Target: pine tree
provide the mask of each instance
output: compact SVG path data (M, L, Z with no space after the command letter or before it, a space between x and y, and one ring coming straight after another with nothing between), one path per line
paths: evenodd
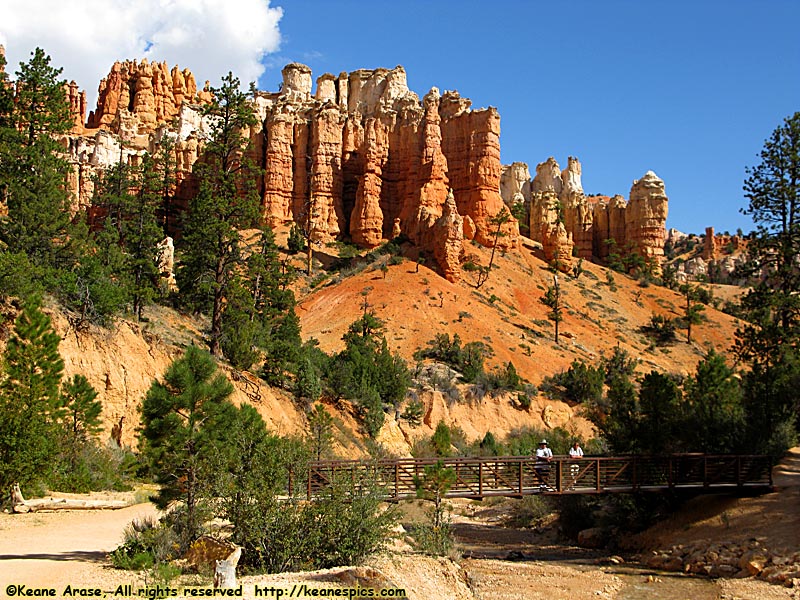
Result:
M431 443L437 456L446 457L451 454L451 431L447 424L440 420L431 438Z
M216 364L210 355L194 346L190 346L184 356L173 362L164 374L163 382L154 381L141 406L142 426L140 435L141 453L155 474L156 480L162 486L156 498L157 505L162 509L174 500L181 500L185 505L184 525L190 542L200 530L199 511L215 476L211 466L213 457L219 455L228 429L234 417L234 407L227 400L234 389L224 375L217 373Z
M796 432L792 430L800 421L800 406L796 392L800 377L800 272L797 267L797 257L800 253L800 111L785 119L765 142L760 155L761 163L748 169L744 189L750 205L741 212L752 217L757 227L748 246L751 260L751 275L758 276L758 281L741 301L742 312L746 322L736 333L735 351L738 359L751 367L744 377L747 436L751 449L779 454L796 441Z
M311 446L312 454L316 460L320 460L325 456L331 452L334 438L333 433L333 419L322 404L317 404L308 412L308 425L307 429L309 442Z
M287 287L291 280L291 276L280 262L278 251L271 228L264 226L255 246L247 257L245 276L232 284L226 308L223 317L222 353L238 368L247 369L258 359L258 349L265 351L267 363L265 370L269 379L278 384L284 383L285 372L297 367L298 349L301 345L299 323L293 310L295 300L293 292Z
M639 450L657 454L680 451L694 451L698 449L685 444L681 448L681 441L677 438L686 430L682 427L681 402L682 396L681 391L676 382L667 375L652 371L643 377L639 394L639 403L641 413L638 426L634 432L639 438L638 446Z
M115 273L136 318L141 319L143 307L154 300L159 291L158 244L163 236L157 217L157 211L163 200L163 180L159 160L146 153L139 168L121 163L106 172L103 184L107 216L103 223L103 231L109 232L110 236L106 243L100 243L100 250L106 254L116 242L121 252L121 264Z
M179 224L175 214L177 210L174 201L174 197L177 185L177 168L175 152L176 139L165 134L161 140L156 151L152 156L152 176L160 182L153 188L160 191L160 200L157 213L158 221L162 228L162 238L168 236L174 237L176 229Z
M75 375L62 385L60 396L63 409L61 420L64 434L65 446L60 452L66 456L71 472L75 472L81 451L101 431L101 419L102 405L97 399L97 392L83 375Z
M229 73L222 81L222 87L213 89L214 100L202 111L211 124L210 139L204 150L203 160L197 166L196 172L199 182L199 192L190 202L182 243L183 255L177 278L182 293L193 309L210 311L211 323L209 347L213 355L220 356L222 352L223 314L227 297L234 281L238 276L244 260L239 229L252 226L258 219L258 198L255 178L257 171L248 154L249 141L244 134L257 122L250 100L239 89L239 80Z
M488 220L490 225L495 227L494 237L492 245L492 249L488 266L479 268L478 273L478 278L476 284L476 289L480 288L488 279L491 273L498 243L500 237L508 235L502 231L504 225L513 220L513 216L505 206L504 206L499 213L492 217Z
M687 326L687 343L691 343L691 337L692 325L696 325L702 323L702 312L705 308L702 303L697 302L699 297L697 288L684 283L680 288L680 292L684 295L686 302L684 313L684 320Z
M57 422L61 415L61 400L59 394L59 387L64 364L58 352L59 336L53 331L49 317L41 311L37 302L29 300L16 320L14 328L3 355L3 376L0 385L0 490L8 490L13 482L18 482L24 486L45 475L57 450L56 442Z
M745 450L743 439L744 419L741 388L733 370L726 365L725 357L711 349L697 367L695 376L687 380L685 385L687 421L692 426L686 428L683 436L689 438L687 446L693 451L724 453Z
M563 303L561 299L561 294L557 275L554 275L554 285L548 287L544 296L540 299L541 303L551 309L547 316L549 320L553 321L554 325L554 341L558 345L559 337L559 325L563 320Z
M638 428L640 413L636 391L630 378L623 373L617 373L611 377L605 399L590 410L589 416L607 442L613 452L622 453L628 453L638 451Z
M770 347L777 357L779 347L785 344L796 347L800 332L800 274L795 259L800 253L800 111L785 120L783 125L777 128L766 142L760 154L761 164L747 170L748 178L744 184L745 197L749 199L749 206L741 212L752 217L757 226L748 249L750 253L753 267L766 275L741 302L747 312L751 325L744 327L737 335L737 350L740 357L750 360L770 360Z
M65 82L59 79L62 70L50 66L50 57L37 47L28 63L22 63L16 74L14 101L9 111L7 89L0 101L0 154L0 184L8 209L8 215L0 224L0 239L12 253L25 253L36 267L49 269L62 268L69 255L69 198L64 184L68 168L66 161L59 154L60 149L55 136L67 132L72 125L64 89Z

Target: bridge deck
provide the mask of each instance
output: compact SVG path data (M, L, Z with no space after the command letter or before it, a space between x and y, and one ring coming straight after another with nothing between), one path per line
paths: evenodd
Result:
M665 492L676 490L696 490L704 493L748 491L767 491L772 488L771 460L765 455L725 455L683 454L666 456L585 457L581 459L555 457L546 468L533 457L521 456L406 459L371 461L315 461L310 464L305 482L290 480L290 493L304 492L309 499L317 495L337 479L348 478L355 482L367 482L384 490L388 499L397 500L416 497L416 481L424 477L426 468L440 461L455 472L455 480L445 497L483 498L493 496L520 496L538 494L555 495L625 493L642 491ZM304 484L304 490L295 488Z

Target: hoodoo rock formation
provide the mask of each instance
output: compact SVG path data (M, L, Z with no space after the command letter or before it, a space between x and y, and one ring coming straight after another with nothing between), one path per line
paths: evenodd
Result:
M625 216L626 239L630 242L631 251L637 252L647 260L651 260L659 268L664 255L664 244L666 237L666 230L665 226L668 209L668 199L665 192L664 182L652 171L648 171L641 179L634 181L630 193L630 197Z
M400 233L437 258L440 268L449 279L459 279L458 263L464 238L491 246L496 238L490 220L505 208L500 190L499 116L495 108L472 110L470 101L452 90L441 94L435 87L422 100L408 89L403 67L320 75L313 95L311 71L305 64L293 63L284 67L282 85L277 93L257 92L254 103L261 122L248 133L253 142L253 156L264 172L261 183L263 216L272 225L298 222L309 228L314 241L327 241L348 235L362 247L374 247ZM74 169L69 184L76 208L88 206L93 192L93 175L120 160L135 160L134 155L157 150L165 138L173 141L179 189L175 206L184 206L192 191L191 167L201 154L208 127L201 115L201 105L211 99L209 87L199 91L191 71L144 60L117 62L100 84L97 108L90 113L82 136L71 135L64 144ZM497 244L507 248L515 246L519 231L515 220L505 224ZM75 105L76 124L84 105L70 87L70 103ZM448 190L453 189L453 202L448 201Z
M542 243L547 261L558 261L558 266L566 271L573 257L607 259L614 244L618 252L634 252L651 261L657 271L663 258L668 202L663 182L650 170L632 185L629 203L620 194L610 198L602 196L586 197L581 182L582 166L576 158L569 156L567 168L562 171L555 158L551 157L536 166L536 174L528 186L523 175L527 170L525 163L516 163L504 167L501 191L505 203L510 206L522 198L528 208L531 239Z
M87 128L103 127L119 132L123 122L128 121L132 115L135 119L137 135L147 135L153 132L157 125L168 123L177 116L183 103L190 103L198 101L196 83L192 74L188 69L181 70L176 66L170 71L166 63L150 63L145 58L139 63L132 61L116 62L107 77L99 82L97 108L89 114Z
M271 225L301 223L318 243L349 236L358 246L371 248L402 233L423 251L433 254L445 276L457 280L464 239L489 246L496 242L505 249L516 247L519 230L515 219L503 224L502 236L496 236L491 220L507 207L522 202L527 212L531 238L542 243L546 259L566 271L575 257L607 259L613 242L618 252L635 252L658 265L663 257L667 200L663 183L651 170L633 184L628 203L621 197L587 197L582 189L580 161L571 156L563 171L553 157L538 165L532 181L526 164L500 165L499 114L495 108L472 110L470 101L452 90L441 93L434 87L422 100L408 89L405 70L400 67L320 75L312 94L312 72L306 65L291 63L282 70L283 81L279 92L256 92L253 103L260 122L247 133L252 141L252 158L264 170L260 185L263 217ZM119 161L136 162L143 152L158 152L169 139L177 183L175 200L165 213L184 209L196 188L191 169L200 156L211 125L202 114L202 105L213 100L209 83L199 90L191 71L144 60L117 62L100 84L97 105L84 126L85 94L69 83L67 96L76 127L62 144L73 168L68 181L74 210L90 207L96 175ZM168 221L170 233L176 233L175 219ZM462 230L457 236L453 229L458 222Z
M707 261L718 260L728 254L739 252L744 252L747 248L748 242L739 235L715 234L714 227L706 227L705 232L704 242L702 258Z

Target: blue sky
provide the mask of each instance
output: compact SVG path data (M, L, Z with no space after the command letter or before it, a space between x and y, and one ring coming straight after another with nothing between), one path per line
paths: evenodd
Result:
M280 50L266 58L267 70L258 82L263 89L277 90L282 65L294 60L311 66L314 78L325 72L403 65L407 70L409 87L421 96L433 86L456 90L473 100L473 106L497 106L501 116L501 149L503 162L524 161L533 168L552 154L563 167L571 154L582 161L585 192L628 195L632 181L652 168L665 182L671 206L667 225L688 232L702 232L707 225L719 231L751 230L753 221L738 212L745 204L742 189L746 166L756 165L763 142L785 117L800 109L800 0L599 1L575 0L568 2L392 2L324 1L298 0L272 3L283 8Z
M295 60L311 66L314 75L402 64L407 69L409 87L422 97L432 86L459 91L477 106L496 106L500 111L502 161L525 161L532 167L553 155L563 167L571 154L582 161L585 192L628 195L632 181L651 169L664 179L671 206L667 226L700 233L709 225L720 231L751 230L752 221L738 212L745 204L742 189L746 166L756 165L764 140L789 115L800 109L800 0L644 0L498 1L202 0L5 0L0 3L0 43L5 44L11 73L37 44L49 52L66 77L88 90L92 107L99 81L116 59L147 57L193 69L200 83L209 78L214 84L230 69L244 81L258 78L260 89L277 90L282 66Z

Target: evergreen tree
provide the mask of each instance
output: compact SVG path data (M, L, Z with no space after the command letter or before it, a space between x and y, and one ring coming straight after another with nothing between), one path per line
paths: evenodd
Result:
M54 273L55 293L65 306L79 313L79 323L88 322L103 324L108 318L121 310L126 304L126 291L120 282L120 274L124 272L124 255L120 247L116 244L117 232L109 229L108 235L98 242L92 236L86 214L80 213L70 227L70 244L75 257L64 263L63 267Z
M293 277L281 264L271 228L265 226L246 260L246 272L242 280L233 283L223 318L223 336L222 349L225 356L239 368L249 369L259 356L259 351L264 351L266 360L264 372L266 379L275 385L285 385L286 373L297 369L301 344L299 322L294 311L295 300L293 292L287 287Z
M800 252L800 111L785 120L766 141L760 154L761 162L758 166L746 169L749 176L744 185L745 196L749 201L749 206L741 212L752 217L757 226L748 247L754 267L766 275L741 302L748 313L749 324L737 334L737 351L742 358L758 361L771 360L770 347L774 356L779 354L779 346L786 344L796 347L800 332L800 272L797 268L796 258Z
M742 391L733 370L726 365L725 358L711 349L702 361L698 363L695 376L685 383L687 422L692 425L682 432L687 440L687 450L723 453L728 452L745 451L743 440L744 419L742 403Z
M253 298L246 286L240 279L236 278L231 284L228 294L227 303L223 316L221 346L223 354L236 369L247 370L259 359L258 345L263 346L263 340L264 334L262 324L254 319Z
M125 251L125 269L128 281L126 283L133 313L137 319L141 320L143 307L153 301L159 293L160 274L158 262L158 244L164 236L162 229L158 223L157 212L167 191L162 187L170 183L165 181L163 173L168 173L168 167L164 166L160 173L159 166L164 164L149 154L145 154L141 164L138 189L124 206L124 216L122 234L122 246Z
M63 409L61 422L63 430L64 446L61 450L61 454L65 456L70 473L74 473L78 468L81 452L101 430L101 419L102 405L97 399L97 392L83 375L75 375L63 384L60 392Z
M308 412L308 439L311 446L312 454L316 460L320 460L331 452L334 439L333 432L333 419L322 404L317 404Z
M786 118L765 142L758 165L748 169L744 189L749 204L742 212L752 217L757 227L748 245L751 261L751 274L759 277L758 281L741 301L742 313L747 322L737 331L735 349L738 358L751 366L744 378L746 417L749 433L750 447L779 453L795 441L791 426L797 425L800 406L793 383L800 381L800 362L797 357L800 340L800 271L797 267L797 257L800 252L800 111Z
M240 90L239 80L230 73L222 79L222 87L213 89L214 99L202 112L210 121L210 139L204 150L203 160L197 165L196 173L199 181L199 192L190 202L182 240L183 256L177 275L178 284L188 304L196 310L208 310L211 316L210 349L213 355L220 356L222 352L223 314L229 292L243 265L242 245L239 229L252 226L258 219L257 171L248 154L249 141L245 136L250 127L257 122L251 102Z
M623 374L617 374L612 377L604 400L589 411L590 418L607 442L612 451L618 453L631 453L639 450L638 437L638 428L640 413L636 391L630 378Z
M59 387L64 364L58 352L59 336L53 331L50 320L40 309L38 303L29 300L18 317L3 356L3 376L0 385L0 490L8 490L15 481L25 486L46 475L57 450L57 422L61 415L61 402Z
M97 399L97 392L84 375L75 375L61 386L61 401L64 407L63 420L64 425L70 439L75 446L87 442L101 430L101 419L102 405Z
M429 515L429 522L418 526L412 531L417 546L421 551L434 555L446 555L453 546L453 539L448 512L443 501L447 493L457 480L457 473L452 467L445 467L443 461L439 460L436 464L425 466L423 477L415 476L414 481L418 498L431 500L434 505Z
M554 341L558 345L559 337L559 325L563 320L563 304L561 297L560 288L558 282L558 276L554 274L554 285L548 287L544 296L540 299L541 303L548 307L550 311L546 317L554 323Z
M343 337L345 349L334 357L328 368L328 380L335 392L346 398L353 400L359 405L362 418L370 435L374 437L380 429L384 421L384 404L396 405L404 398L410 382L410 375L404 361L389 351L388 345L382 333L383 322L372 313L365 311L361 318L352 323Z
M669 453L683 450L687 451L696 450L691 445L681 444L680 435L686 433L682 423L681 406L681 391L676 382L667 375L652 370L642 379L639 395L640 416L636 433L639 439L638 446L640 450L653 454Z
M274 385L285 387L289 382L289 375L296 370L300 361L301 351L300 325L299 320L292 305L284 315L277 316L268 332L263 346L265 357L262 374L267 381Z
M684 295L686 302L684 313L684 320L687 326L687 343L691 343L691 335L692 325L696 325L702 323L702 316L701 314L705 307L702 303L697 302L700 296L696 287L685 284L680 287L680 292Z
M570 400L581 403L587 403L598 402L602 397L604 377L604 373L602 368L597 368L587 365L583 360L575 359L566 372L557 377L557 382L565 387L566 397Z
M745 437L748 452L765 453L777 458L782 456L786 449L796 445L798 436L795 428L800 410L797 391L800 387L800 357L796 350L784 347L774 363L754 362L751 369L743 374L742 385L744 394L743 401L745 416Z
M446 457L451 454L451 430L444 422L440 420L431 438L431 444L437 456Z
M608 386L614 378L619 375L629 378L633 377L636 367L639 363L638 359L632 358L626 350L617 345L614 350L611 356L607 359L604 355L600 364L604 374L604 381Z
M177 209L173 200L177 185L177 168L175 151L176 139L166 134L161 139L156 152L152 155L153 165L153 178L160 182L152 189L157 189L160 193L161 199L158 205L157 215L158 221L162 228L162 238L168 236L174 237L179 221L175 214Z
M161 488L155 500L162 510L174 500L181 500L185 505L185 515L182 523L187 533L187 541L194 539L200 529L199 511L216 474L212 472L213 458L224 452L225 438L234 418L235 409L227 400L234 389L224 375L218 373L212 356L191 345L184 356L174 361L164 374L163 382L154 381L141 406L142 424L140 436L141 453L152 470Z
M510 211L504 206L499 213L487 220L489 225L495 227L492 249L488 266L479 268L478 273L478 279L476 283L476 289L480 288L488 279L491 273L498 243L500 237L508 235L502 231L504 225L505 225L514 219Z
M481 455L496 456L500 454L501 448L492 432L488 430L484 437L481 441L479 445Z
M67 132L72 125L64 89L65 81L59 79L62 70L50 66L50 58L38 47L28 62L22 64L16 74L14 101L8 109L8 90L4 90L0 99L0 174L0 187L8 208L8 215L0 223L0 239L11 253L24 253L38 269L62 268L69 255L69 248L67 232L70 220L69 199L65 187L68 164L59 154L60 149L55 136Z
M295 395L301 398L305 398L313 402L320 398L322 391L322 384L319 370L314 364L310 356L303 352L297 370L295 386Z

